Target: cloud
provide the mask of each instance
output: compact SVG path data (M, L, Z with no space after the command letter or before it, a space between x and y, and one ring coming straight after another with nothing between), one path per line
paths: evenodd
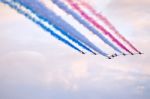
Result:
M142 35L142 37L145 36L145 37L149 34L147 34L149 30L149 28L148 28L150 25L148 21L147 21L150 16L149 14L149 10L150 12L149 7L150 3L149 0L135 0L137 1L133 0L132 1L130 0L125 0L121 1L119 0L115 0L108 5L110 6L107 6L107 10L111 16L115 16L112 18L115 18L116 17L118 21L120 21L118 25L116 26L120 25L123 26L123 24L126 24L125 28L126 27L127 27L126 29L130 28L133 31L128 31L131 32L130 35L132 34L133 37L133 35L140 38ZM124 28L123 31L121 29L122 34L124 32ZM117 20L113 20L115 21ZM117 22L113 22L115 23Z
M41 54L37 52L29 51L20 51L15 52L12 52L0 57L0 63L1 65L0 70L1 68L0 77L1 83L6 84L17 84L24 83L28 84L26 83L32 84L36 82L37 81L41 82L40 79L41 81L41 76L42 76L44 72L44 68L40 68L43 66L46 66L46 61L45 57Z
M54 39L37 26L14 11L7 7L1 4L0 19L2 23L0 23L0 28L1 32L0 37L0 47L1 45L0 54L0 98L7 99L44 99L65 99L84 99L82 98L91 99L100 99L98 98L109 99L148 99L149 95L150 85L149 87L150 78L149 57L150 59L149 45L150 41L149 36L149 23L147 20L150 18L149 13L149 0L143 0L145 1L137 0L118 0L112 0L104 11L104 12L108 17L119 29L124 35L128 38L140 49L145 53L144 55L128 56L125 57L121 56L112 60L108 60L100 56L86 55L81 55L70 48L64 45L60 42ZM101 12L100 8L96 8L100 10Z

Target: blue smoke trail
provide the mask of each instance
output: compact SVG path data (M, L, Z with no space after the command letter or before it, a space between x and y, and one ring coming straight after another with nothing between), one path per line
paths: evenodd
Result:
M8 5L12 8L16 10L17 11L19 11L17 12L23 15L34 22L35 23L41 27L48 32L53 36L59 40L63 42L71 47L76 50L82 53L85 53L79 49L72 44L71 43L60 36L58 35L49 28L47 27L39 21L32 17L27 13L22 10L12 2L9 2L5 0L2 0L0 1Z
M68 34L74 37L88 46L102 55L107 57L108 54L107 54L100 49L98 48L85 37L81 34L74 28L64 21L61 17L57 16L54 12L49 9L48 9L38 1L36 0L31 0L33 1L27 0L13 0L18 2L20 3L34 12L39 16L46 21L51 22L49 23L53 23L53 25L56 25L60 27L60 28L65 30L65 32L66 30Z
M52 0L53 3L56 4L56 5L67 13L71 15L77 20L84 26L89 30L99 37L101 39L107 44L115 50L120 53L122 53L122 51L121 51L114 45L109 41L101 34L94 28L83 19L74 11L68 8L67 5L66 5L62 2L60 1L62 0Z
M48 22L48 24L52 25L55 29L59 30L62 34L71 40L76 43L81 47L90 52L94 54L96 54L96 53L86 46L76 39L68 34L68 33L63 30L55 25L51 24L53 23ZM33 13L41 19L42 19L46 22L47 22L46 19L44 19L36 14L37 13L34 13L31 9L25 6L24 5L25 8L30 10L31 11L33 12L31 13ZM15 1L13 0L14 1L12 2L17 2ZM12 0L11 0L11 1L12 1Z

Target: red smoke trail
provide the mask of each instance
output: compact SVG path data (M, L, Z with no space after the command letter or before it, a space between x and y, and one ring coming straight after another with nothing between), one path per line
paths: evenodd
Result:
M105 33L105 35L108 35L112 40L113 41L122 48L126 51L132 54L134 54L129 50L122 44L120 43L122 42L120 42L109 32L99 24L93 19L84 12L75 2L72 1L74 0L65 0L76 10L86 19L90 22L96 27Z
M119 37L125 42L133 49L137 52L141 52L135 48L124 36L120 34L116 28L109 22L107 18L102 15L103 14L97 13L97 12L91 5L81 0L77 2L80 2L80 4L91 12L92 12L92 14L96 16L99 20L102 20L107 26L108 24L109 30L110 28L113 32L114 31L115 34Z

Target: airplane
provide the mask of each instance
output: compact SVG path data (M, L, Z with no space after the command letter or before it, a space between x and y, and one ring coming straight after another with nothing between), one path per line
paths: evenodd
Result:
M141 55L141 54L145 54L141 52L137 53Z
M81 51L82 54L85 54L85 52Z
M126 56L128 54L123 53L122 55Z
M108 56L107 58L109 59L113 59L112 58Z
M134 55L132 52L131 55Z
M111 59L109 56L108 59Z
M116 53L114 55L115 57L118 56Z
M94 52L93 53L94 55L98 55Z
M116 56L112 55L110 56L114 58Z

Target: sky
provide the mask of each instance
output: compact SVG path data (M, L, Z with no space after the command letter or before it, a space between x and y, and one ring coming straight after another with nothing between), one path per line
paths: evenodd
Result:
M150 51L149 53L150 45L150 32L150 22L148 21L150 18L150 0L106 0L104 3L103 0L96 0L91 4L95 4L95 8L100 12L104 14L123 35L127 38L139 49L145 54L141 55L129 56L123 57L123 56L110 60L106 59L100 55L94 56L90 54L82 55L51 36L46 32L40 28L35 24L7 6L0 3L0 99L84 99L82 98L89 99L150 99L150 60Z

